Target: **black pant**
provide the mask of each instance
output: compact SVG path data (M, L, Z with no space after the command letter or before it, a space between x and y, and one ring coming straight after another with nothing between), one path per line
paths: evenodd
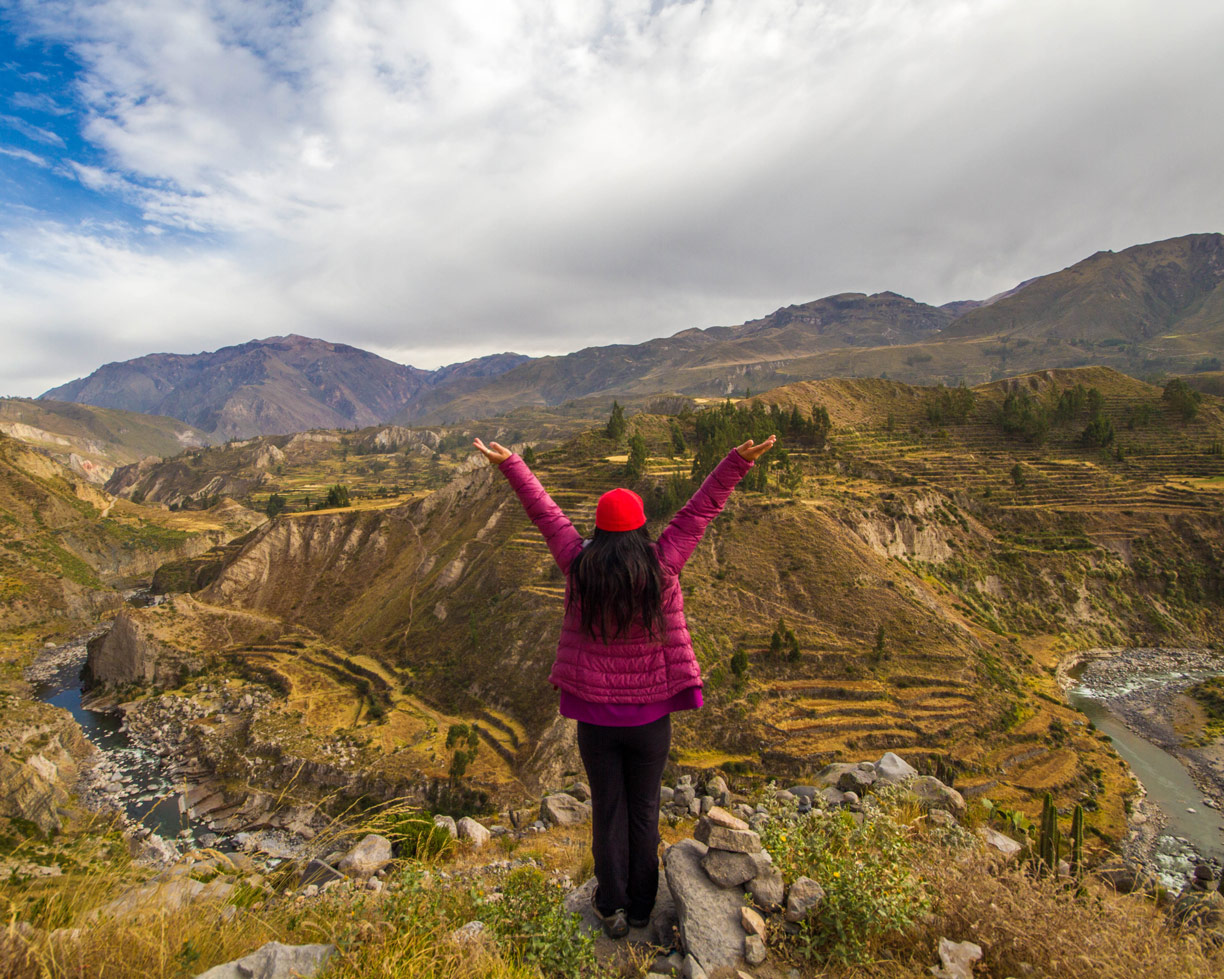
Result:
M651 723L632 727L611 727L578 722L577 742L591 788L594 869L598 884L595 906L603 916L622 908L634 920L648 917L653 907L658 884L658 828L661 778L670 746L671 731L670 714Z

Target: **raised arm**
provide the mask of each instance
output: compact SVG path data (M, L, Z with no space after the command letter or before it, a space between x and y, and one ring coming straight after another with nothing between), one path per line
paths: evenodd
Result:
M720 513L732 491L758 458L774 444L774 435L755 446L751 440L731 450L707 477L689 501L677 512L659 537L656 550L663 568L677 575L688 560L700 541L708 524Z
M491 462L496 464L516 493L528 516L544 537L551 554L563 573L568 573L569 565L582 548L583 540L561 509L551 498L523 460L494 442L487 447L477 439L474 444Z

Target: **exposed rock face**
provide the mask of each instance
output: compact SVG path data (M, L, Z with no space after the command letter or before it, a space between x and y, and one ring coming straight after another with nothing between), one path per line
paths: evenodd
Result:
M175 686L186 672L200 669L204 665L202 660L183 651L165 645L152 638L129 610L123 609L117 615L112 629L104 635L90 641L84 676L87 686L106 685L112 686L138 682L151 683L159 687Z
M25 724L9 725L0 741L5 750L0 753L0 816L30 820L45 832L61 828L64 808L69 804L69 788L76 779L80 763L95 751L66 712L41 705L36 705L37 719Z
M745 890L741 887L721 888L710 879L701 862L708 848L698 841L689 839L678 842L667 850L664 856L666 879L676 905L684 948L707 970L735 966L740 959L744 941L740 914Z
M923 807L927 809L945 809L958 818L963 817L966 811L966 804L962 795L932 776L921 776L909 782L909 787Z

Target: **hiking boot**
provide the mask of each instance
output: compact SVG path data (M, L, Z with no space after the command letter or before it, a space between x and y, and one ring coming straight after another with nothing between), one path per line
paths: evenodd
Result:
M640 918L632 917L627 918L629 927L639 929L644 928L650 923L650 917L648 915Z
M610 939L618 939L627 935L630 927L624 909L618 909L611 914L606 916L600 915L605 933Z

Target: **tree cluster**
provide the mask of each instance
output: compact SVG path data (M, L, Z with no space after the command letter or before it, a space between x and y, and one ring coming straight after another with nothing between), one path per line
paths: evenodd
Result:
M784 618L780 617L770 639L770 654L776 658L784 658L791 662L797 662L801 657L801 652L797 638L793 630L786 625Z
M926 419L933 425L962 424L966 422L975 402L975 392L962 384L952 389L941 384L927 396L925 408Z
M463 777L469 765L476 757L479 746L479 732L476 726L462 723L451 725L448 729L445 748L449 749L457 747L453 755L449 773L452 779L457 780Z
M1162 395L1162 400L1186 422L1193 420L1197 415L1202 398L1200 393L1192 388L1179 378L1174 378L1165 385Z

